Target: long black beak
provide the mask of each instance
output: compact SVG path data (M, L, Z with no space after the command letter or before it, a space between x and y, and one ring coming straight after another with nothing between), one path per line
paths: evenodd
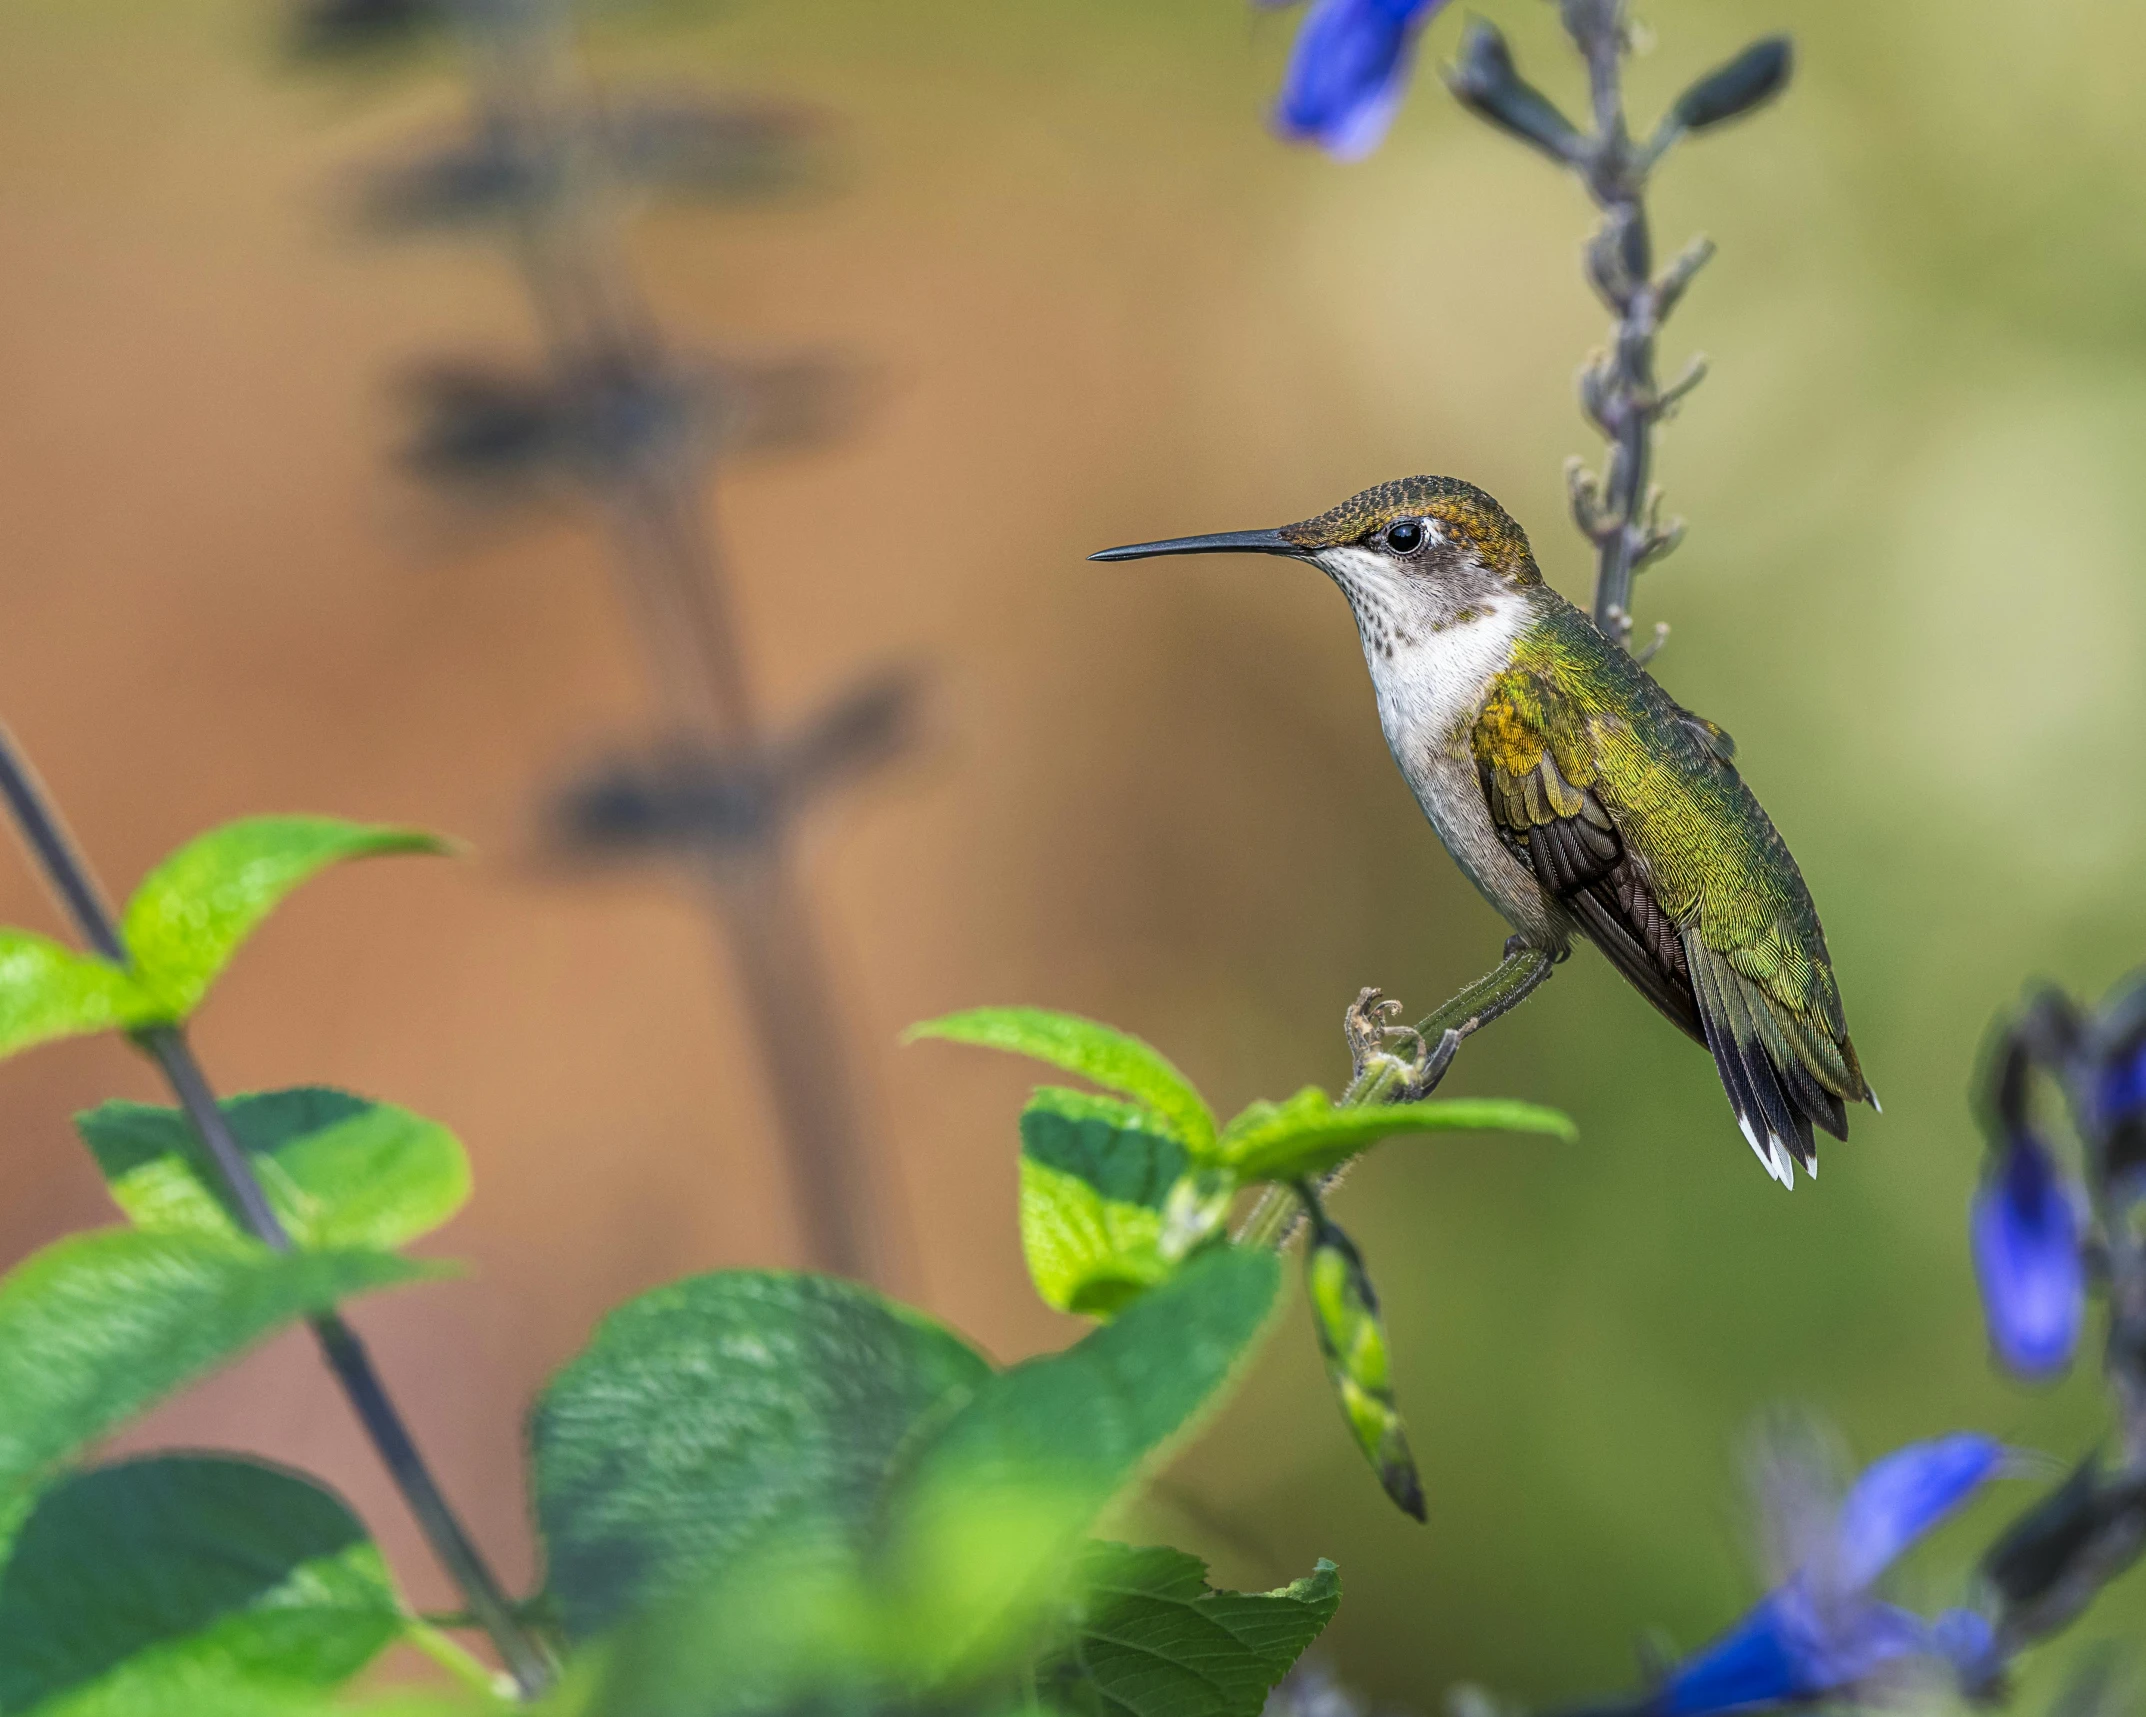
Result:
M1218 553L1260 553L1302 558L1302 549L1286 539L1278 529L1265 529L1222 533L1163 540L1107 549L1088 556L1091 561L1111 562L1170 555Z

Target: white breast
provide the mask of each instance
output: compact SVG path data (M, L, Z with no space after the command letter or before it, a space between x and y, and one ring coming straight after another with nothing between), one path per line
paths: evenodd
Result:
M1470 746L1471 729L1490 682L1511 664L1516 641L1530 618L1523 599L1502 595L1483 604L1479 617L1458 621L1424 635L1400 634L1382 642L1365 633L1365 652L1389 749L1438 836L1473 883L1513 926L1550 947L1563 943L1563 915L1547 900L1530 871L1505 848L1490 820Z

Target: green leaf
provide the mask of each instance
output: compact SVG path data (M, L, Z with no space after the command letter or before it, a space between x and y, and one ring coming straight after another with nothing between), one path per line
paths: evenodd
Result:
M1041 1297L1058 1309L1105 1317L1168 1275L1172 1267L1157 1248L1169 1191L1191 1165L1183 1145L1154 1130L1148 1109L1105 1097L1048 1086L1039 1090L1021 1117L1020 1223L1026 1262Z
M924 1425L951 1411L991 1375L987 1362L945 1329L852 1283L803 1274L739 1271L690 1278L632 1301L606 1319L590 1346L559 1373L534 1407L530 1430L538 1520L548 1549L551 1588L576 1638L604 1629L635 1608L709 1580L760 1535L807 1515L849 1542L859 1542L872 1521L895 1453Z
M328 1088L307 1087L228 1098L220 1107L294 1242L315 1249L353 1247L393 1250L442 1225L467 1201L472 1181L461 1143L445 1127L404 1110ZM76 1125L98 1160L117 1202L138 1228L153 1232L239 1232L221 1203L190 1122L178 1109L114 1101L77 1116Z
M85 1687L36 1707L34 1717L506 1717L509 1712L534 1710L505 1701L477 1703L451 1699L426 1691L405 1689L354 1702L305 1684L258 1678L234 1678L213 1665L197 1664L183 1654L152 1653Z
M982 1008L945 1016L910 1027L906 1039L936 1038L1022 1054L1080 1075L1142 1104L1196 1157L1209 1153L1217 1136L1213 1116L1198 1092L1168 1060L1142 1040L1077 1016L1033 1008Z
M1281 1263L1272 1251L1217 1245L1203 1251L1070 1349L1024 1362L985 1380L916 1457L915 1465L888 1504L897 1560L915 1589L933 1591L951 1619L936 1640L950 1661L989 1652L1014 1630L1102 1510L1183 1436L1226 1387L1266 1325L1278 1297Z
M1283 1103L1255 1102L1229 1123L1220 1140L1219 1157L1245 1181L1287 1181L1328 1172L1383 1139L1403 1134L1454 1131L1509 1131L1551 1135L1570 1141L1578 1136L1573 1122L1559 1111L1524 1102L1505 1099L1452 1099L1363 1107L1338 1107L1319 1089L1308 1086Z
M278 1254L254 1241L206 1234L151 1234L116 1228L73 1236L42 1250L0 1280L0 1499L40 1478L48 1469L193 1378L223 1363L295 1318L331 1309L340 1299L437 1275L440 1269L369 1250Z
M216 977L259 923L294 889L330 864L368 856L446 850L440 838L423 832L311 817L258 817L227 823L170 854L144 881L126 908L121 931L137 984L153 998L159 1023L179 1022L192 1013Z
M145 1653L184 1659L201 1672L335 1687L355 1674L402 1632L404 1617L380 1553L342 1499L297 1473L246 1460L195 1456L163 1456L130 1461L62 1479L39 1498L0 1577L0 1710L20 1711L96 1680Z
M153 1003L126 972L103 959L75 953L50 940L22 931L0 929L0 1058L50 1040L130 1027L146 1020L155 1012Z
M1267 1594L1218 1591L1206 1585L1204 1563L1178 1550L1092 1542L1082 1556L1079 1573L1082 1595L1072 1648L1043 1672L1047 1680L1073 1680L1066 1703L1134 1717L1259 1717L1267 1694L1330 1621L1341 1597L1335 1564L1321 1559L1312 1574Z

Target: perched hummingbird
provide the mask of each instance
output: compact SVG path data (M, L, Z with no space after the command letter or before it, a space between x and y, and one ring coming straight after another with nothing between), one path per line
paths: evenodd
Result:
M1561 957L1578 930L1668 1019L1710 1050L1742 1132L1774 1179L1793 1187L1795 1163L1816 1176L1815 1125L1844 1140L1847 1102L1875 1102L1851 1043L1819 919L1794 859L1734 767L1728 735L1677 705L1636 661L1542 579L1523 530L1490 495L1461 480L1424 475L1373 487L1314 519L1282 527L1166 540L1106 550L1091 558L1112 561L1173 554L1247 552L1283 555L1315 564L1339 586L1354 611L1388 746L1429 821L1462 870L1532 948Z

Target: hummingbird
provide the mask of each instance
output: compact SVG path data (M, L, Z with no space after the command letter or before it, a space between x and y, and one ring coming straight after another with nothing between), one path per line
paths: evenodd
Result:
M1460 479L1417 475L1370 488L1317 517L1283 527L1177 538L1104 550L1090 558L1108 562L1175 554L1260 553L1311 562L1339 586L1354 614L1386 741L1399 769L1448 853L1527 946L1558 960L1583 936L1662 1014L1711 1053L1741 1132L1773 1179L1793 1188L1795 1166L1816 1177L1814 1126L1845 1140L1848 1102L1878 1103L1858 1064L1817 912L1793 856L1739 773L1728 734L1674 702L1639 662L1543 580L1522 527L1486 492Z

